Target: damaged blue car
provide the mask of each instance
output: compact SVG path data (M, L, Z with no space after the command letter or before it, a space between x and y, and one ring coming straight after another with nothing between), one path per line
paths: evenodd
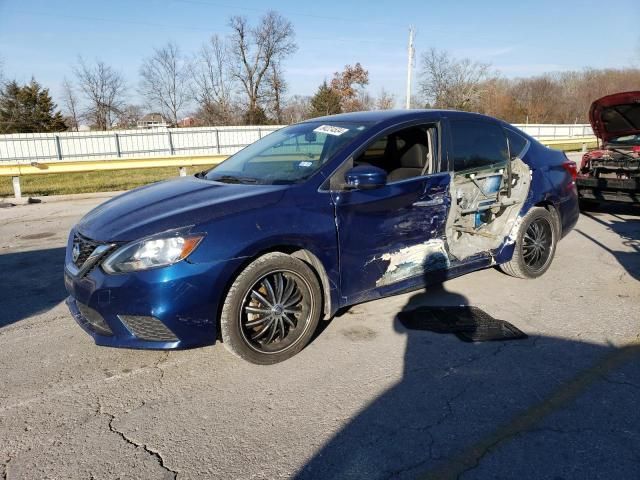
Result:
M75 319L101 346L167 349L210 345L220 338L227 349L249 362L261 364L277 363L296 354L309 342L320 320L331 318L339 308L423 287L427 284L495 265L514 277L535 278L546 272L553 259L557 243L577 222L576 166L562 152L551 150L513 126L487 116L456 111L408 110L350 113L314 119L283 128L257 141L206 172L145 186L117 196L91 211L71 230L66 255L65 282L69 295L67 303Z

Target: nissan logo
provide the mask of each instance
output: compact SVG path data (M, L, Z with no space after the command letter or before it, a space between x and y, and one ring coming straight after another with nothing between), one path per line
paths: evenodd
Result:
M75 264L80 256L80 247L79 243L75 243L73 244L72 253L72 259Z

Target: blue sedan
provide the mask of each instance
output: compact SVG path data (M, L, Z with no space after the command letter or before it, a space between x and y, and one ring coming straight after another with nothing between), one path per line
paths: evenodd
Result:
M558 240L574 226L579 215L575 183L576 167L562 152L551 150L511 125L484 115L453 111L409 110L350 113L313 119L278 130L239 152L207 172L145 186L115 197L88 213L71 231L66 254L65 282L69 295L67 303L74 318L99 345L136 348L169 349L209 345L220 339L229 351L253 363L272 364L293 356L309 342L321 318L330 319L339 308L407 291L494 265L514 277L537 278L550 267Z

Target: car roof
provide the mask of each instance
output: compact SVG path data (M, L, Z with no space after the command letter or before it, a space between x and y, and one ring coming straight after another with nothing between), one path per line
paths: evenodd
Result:
M333 122L355 122L379 123L390 121L404 121L419 120L432 121L444 116L451 118L465 118L469 119L474 118L487 120L500 121L492 117L477 113L467 112L454 110L432 109L410 109L406 110L387 110L361 111L345 113L314 118L306 120L306 122L316 122L320 121Z

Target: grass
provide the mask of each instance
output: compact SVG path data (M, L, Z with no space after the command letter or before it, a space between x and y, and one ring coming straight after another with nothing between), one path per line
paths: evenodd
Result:
M163 167L157 168L105 171L80 173L31 175L19 177L23 196L42 196L66 194L128 190L146 184L178 176L178 167ZM0 177L0 197L13 197L12 177ZM203 166L197 167L187 167L187 174L192 174L210 168Z

